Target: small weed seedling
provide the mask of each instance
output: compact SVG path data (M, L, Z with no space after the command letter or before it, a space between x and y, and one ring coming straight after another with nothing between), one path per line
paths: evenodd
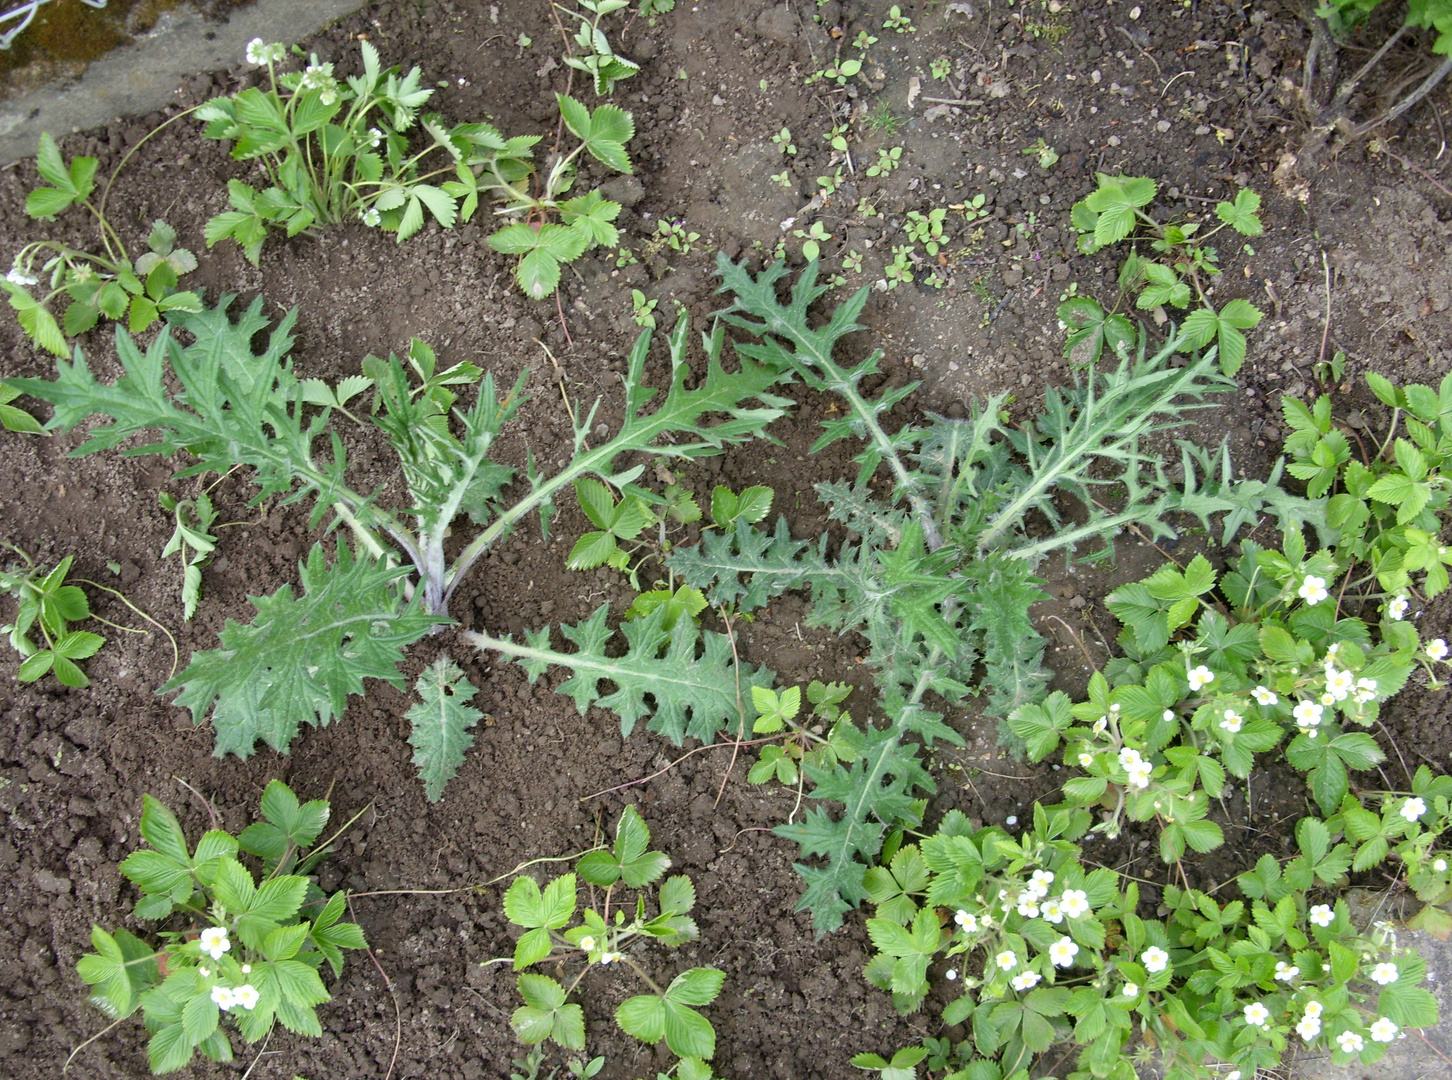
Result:
M860 73L862 66L862 60L855 58L850 58L832 64L807 76L804 84L811 85L820 81L834 82L839 87L845 86L849 80Z
M99 650L105 639L95 633L70 629L71 624L91 617L89 602L80 586L65 584L74 556L66 556L49 572L37 566L24 551L5 544L25 561L25 567L0 567L0 593L8 594L16 601L17 609L14 623L0 628L23 659L16 677L23 682L34 682L52 670L63 685L76 688L88 687L90 681L75 661L89 658ZM39 642L31 639L33 634L39 634Z
M661 219L658 223L656 241L682 254L689 254L694 246L701 238L701 233L689 231L683 221Z
M174 554L178 556L183 568L182 596L184 620L190 621L194 614L201 595L201 567L207 562L217 543L217 537L209 531L217 516L208 495L204 491L194 500L179 500L167 493L160 493L158 497L163 509L172 514L175 521L174 532L161 554L162 560Z
M162 221L155 222L147 241L148 251L134 259L105 213L106 200L128 155L116 166L98 202L93 202L97 158L77 157L67 166L53 137L42 133L37 156L38 172L46 184L30 192L25 203L28 216L49 221L73 206L85 206L99 226L103 251L91 254L58 241L38 241L23 247L1 284L24 332L39 346L59 356L69 356L66 339L89 331L103 317L119 322L125 320L133 333L145 331L167 311L199 311L201 302L196 293L177 291L178 279L196 268L195 255L175 245L176 233ZM68 302L59 323L49 306L63 298ZM39 300L29 290L46 278L45 293Z
M151 1036L147 1051L153 1073L171 1072L188 1066L197 1051L215 1062L231 1061L234 1053L223 1020L228 1020L249 1044L268 1037L277 1023L300 1035L322 1036L315 1008L331 1000L319 974L325 961L337 977L343 968L343 950L367 947L358 925L341 921L347 898L342 891L326 898L308 875L329 850L327 842L314 847L330 815L327 801L300 802L284 783L273 780L261 799L261 819L235 836L214 827L192 849L173 814L152 796L145 796L139 831L151 848L134 852L121 863L120 871L141 891L134 915L144 922L164 922L159 949L121 928L112 935L98 926L92 930L93 952L82 957L77 968L82 979L94 988L91 1002L116 1021L142 1010ZM261 878L237 859L242 852L260 860Z
M585 1050L584 1009L568 999L595 965L623 964L637 975L652 991L627 999L617 1008L615 1020L623 1032L650 1045L664 1040L669 1050L681 1059L680 1078L711 1076L704 1062L715 1055L715 1032L708 1019L697 1010L715 1000L726 977L720 969L699 966L680 973L662 988L637 957L638 947L650 941L673 947L698 939L698 927L689 914L697 899L691 880L683 874L666 878L652 896L647 888L660 880L671 864L667 855L649 849L650 831L632 805L619 818L613 849L591 851L580 858L575 871L550 881L543 889L530 877L517 877L503 895L505 917L525 931L517 942L512 962L515 972L551 961L580 968L567 986L545 974L520 973L517 984L525 1003L511 1016L511 1026L522 1042L532 1045L549 1040L569 1050ZM596 898L577 918L579 880L587 884ZM615 897L623 889L638 890L635 903L627 906Z
M639 65L615 52L599 24L604 16L628 7L628 0L574 0L584 11L575 11L563 4L555 3L554 8L579 21L579 27L572 40L579 49L564 56L564 63L591 76L597 96L608 96L612 94L618 81L634 76L640 69ZM640 13L650 16L653 24L655 11ZM643 7L649 4L651 0L644 0Z
M1047 144L1045 140L1041 137L1031 146L1024 148L1021 152L1026 155L1030 155L1035 157L1039 166L1043 170L1051 169L1059 160L1059 155L1055 149Z
M658 303L658 298L647 299L644 293L637 289L632 289L632 319L637 326L654 330L658 327L655 314Z
M1215 212L1222 224L1200 236L1198 222L1162 225L1142 210L1154 200L1159 187L1152 178L1098 175L1098 188L1072 208L1072 222L1080 234L1077 248L1087 255L1137 234L1147 236L1158 260L1131 253L1120 268L1120 289L1138 293L1136 306L1144 311L1166 305L1184 310L1196 302L1199 306L1185 317L1179 336L1180 347L1186 351L1216 344L1223 373L1234 376L1247 354L1245 332L1259 323L1263 312L1244 299L1233 299L1217 310L1208 295L1210 279L1220 274L1217 252L1205 242L1226 226L1249 238L1264 231L1258 216L1260 197L1249 189L1238 191L1233 201L1217 203ZM1069 330L1066 355L1082 355L1088 363L1098 358L1106 344L1117 350L1126 347L1132 333L1124 316L1106 314L1102 306L1088 298L1078 298L1060 306L1059 317Z
M894 4L890 8L886 19L883 24L883 29L888 29L900 34L916 32L916 28L909 18L902 13L900 5Z
M912 257L915 251L912 245L893 245L893 259L884 269L884 279L888 290L894 289L901 285L911 284L914 280Z
M783 127L777 134L772 136L771 141L779 147L785 155L796 155L798 151L796 146L792 140L792 136L789 128Z
M906 216L905 231L911 241L923 244L928 255L932 257L938 254L943 237L947 209L943 207L931 208L926 215L917 211L909 211Z
M890 148L880 148L877 153L877 162L866 169L866 175L870 177L886 176L892 172L900 166L904 147L897 146Z
M952 61L946 57L940 57L930 62L929 68L931 76L935 81L943 81L947 79L952 71Z
M886 103L881 103L868 113L865 123L868 129L873 135L885 138L891 138L901 129L903 122L901 118L894 114Z
M809 262L819 260L821 253L821 244L834 238L819 220L814 220L807 229L794 229L792 235L803 240L801 251L802 259Z
M640 16L647 19L648 25L654 27L659 17L674 10L676 0L639 0L637 12Z

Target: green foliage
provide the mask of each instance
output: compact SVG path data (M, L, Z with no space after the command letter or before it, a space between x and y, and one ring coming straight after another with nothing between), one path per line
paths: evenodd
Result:
M361 45L364 73L338 82L330 64L312 60L303 72L276 73L281 46L251 45L248 59L268 67L268 89L255 87L211 101L197 110L208 137L232 141L234 158L261 162L271 186L259 190L240 180L229 181L230 209L210 219L205 230L208 246L232 238L255 265L268 234L278 229L290 236L358 217L364 224L396 233L399 243L420 231L429 216L445 229L472 219L484 197L500 204L497 214L526 220L504 225L488 238L496 251L521 256L516 275L524 292L538 300L557 287L561 266L597 245L615 246L619 235L612 223L621 207L592 191L564 199L575 178L575 161L584 150L618 173L632 171L624 146L635 132L630 114L610 104L590 110L573 99L556 95L564 125L581 143L568 154L555 157L546 176L537 179L531 157L538 136L506 137L486 123L464 123L447 128L438 114L419 112L435 91L422 85L420 69L383 68L376 48L365 40ZM579 38L592 52L565 60L592 72L602 94L635 66L612 53L596 25L601 14L623 5L617 0L587 0ZM422 150L410 149L410 135L418 129L430 140ZM440 164L429 170L421 163L432 154Z
M23 409L9 404L21 396L19 390L0 379L0 425L12 432L27 434L45 434L44 428L40 421Z
M111 934L97 925L92 932L93 951L78 962L80 978L94 989L90 1001L112 1019L123 1019L141 1008L151 1037L147 1053L154 1074L186 1068L197 1051L217 1062L232 1061L233 1049L223 1020L229 1020L248 1043L267 1038L277 1023L297 1034L322 1035L315 1008L331 1000L319 974L324 961L340 976L344 950L367 947L358 925L340 921L347 901L344 892L326 898L306 874L327 848L300 857L316 840L329 815L326 801L301 805L286 784L273 780L261 799L265 820L248 827L239 837L214 828L191 847L171 811L150 796L144 796L140 832L150 847L132 852L119 869L142 892L134 914L143 921L167 920L156 949L124 929ZM260 880L237 859L241 851L264 859L264 872Z
M453 661L442 655L419 676L415 689L422 701L409 709L406 715L413 725L409 741L416 748L413 761L425 783L426 795L430 801L439 801L445 786L462 762L464 753L472 744L473 738L468 732L484 714L467 704L478 691Z
M645 384L643 375L652 335L646 330L631 353L625 380L626 414L615 437L587 450L597 406L576 412L575 455L552 477L527 468L528 491L511 506L498 499L514 472L488 457L496 436L521 403L524 376L501 399L490 376L466 361L444 368L428 346L416 340L405 357L365 358L363 373L334 385L296 378L288 355L295 312L270 329L259 297L234 323L225 295L214 309L172 318L192 339L185 346L165 332L144 352L119 328L116 340L124 374L110 386L97 381L83 355L59 363L57 380L13 380L14 388L56 405L48 430L68 430L98 413L112 422L93 427L78 454L111 448L145 431L153 438L133 452L187 455L180 477L250 466L263 498L279 494L288 502L312 496L314 525L332 517L352 531L357 553L341 542L331 560L323 545L314 546L301 569L302 594L289 587L251 601L259 614L249 626L228 622L219 650L197 652L188 667L165 686L199 723L210 716L217 734L217 752L249 756L258 740L284 751L303 724L329 724L371 677L401 685L397 665L406 647L447 620L448 599L480 555L529 515L539 511L546 534L556 492L590 476L617 488L633 484L644 465L617 469L615 462L626 453L690 460L756 436L791 403L768 392L780 374L747 361L732 373L721 367L722 334L707 338L705 371L693 372L687 358L689 327L683 313L670 338L670 382L664 393ZM378 492L357 492L348 485L346 446L332 424L340 419L380 432L399 458L411 501L401 511L383 507ZM626 628L643 645L634 657L644 677L651 649L669 653L666 662L719 687L731 651L723 638L709 636L701 665L685 655L696 641L647 618ZM681 700L659 722L680 739L688 728L707 739L718 724L741 719L719 694L696 706ZM464 730L451 720L450 737L421 751L426 781L435 794L446 778ZM699 509L679 490L660 500L662 520L688 521ZM450 563L444 546L465 515L482 528ZM372 406L361 419L349 410L354 398L371 390ZM639 694L621 717L644 714ZM455 388L473 385L474 401L466 405Z
M572 38L577 49L566 55L563 61L569 66L584 72L591 76L597 96L612 95L617 81L634 76L640 69L638 64L614 52L605 33L600 28L601 19L606 15L628 8L630 0L575 0L584 11L575 11L558 2L553 6L562 13L579 21L579 28ZM642 0L640 14L646 16L653 26L655 15L672 8L675 0L667 7L662 7L657 0L652 8L652 0Z
M193 617L201 595L201 567L207 562L217 543L217 537L210 532L217 515L209 497L204 491L194 500L179 500L168 493L162 492L158 496L161 507L174 516L175 528L161 554L164 559L174 554L178 556L183 568L182 598L184 619L188 621Z
M843 913L866 895L863 876L893 826L913 821L916 792L934 790L910 736L959 742L961 737L924 703L929 692L953 704L969 694L980 660L988 673L991 709L1001 717L1042 698L1048 676L1042 665L1043 642L1026 615L1040 593L1032 569L1048 552L1107 540L1128 521L1168 536L1165 514L1186 509L1204 520L1234 505L1215 501L1221 487L1192 468L1178 491L1139 450L1140 439L1182 422L1208 395L1226 386L1205 358L1178 369L1167 366L1175 342L1152 359L1128 359L1110 374L1094 373L1070 391L1049 391L1043 415L1019 429L1004 425L1000 399L976 406L964 421L939 418L890 432L883 422L914 386L889 386L875 401L861 392L862 380L876 372L879 353L848 367L834 357L840 339L854 330L867 290L835 308L824 322L808 323L807 311L825 293L810 265L783 301L776 290L786 270L779 264L754 277L723 259L719 270L735 299L725 318L757 339L736 346L741 356L790 373L814 389L834 393L845 405L842 418L827 420L815 450L847 437L863 440L856 482L819 485L818 494L852 537L829 559L825 536L817 545L793 540L783 522L772 536L738 522L734 532L704 537L698 549L675 549L666 561L675 574L716 603L752 611L789 587L809 590L813 602L807 623L862 634L876 674L886 726L861 729L846 724L825 741L848 751L802 764L816 799L843 803L840 819L815 805L804 822L779 829L822 861L801 869L809 885L803 900L823 932L839 925ZM794 782L809 742L793 731L785 744L764 750L751 779ZM1117 478L1118 510L1094 493ZM1074 524L1063 520L1065 496L1079 505ZM1024 523L1041 515L1051 527L1031 532ZM883 471L888 485L868 486Z
M1452 0L1408 0L1404 24L1411 27L1435 30L1436 34L1431 47L1432 53L1443 56L1452 55ZM1344 39L1364 23L1370 14L1381 4L1383 0L1323 0L1314 9L1315 16L1325 21L1328 28L1337 39Z
M0 568L0 591L16 600L17 609L14 622L0 628L23 659L16 676L21 682L34 682L52 670L63 685L76 688L87 688L90 680L75 661L88 658L98 651L105 639L95 633L70 629L71 624L91 617L89 602L81 587L64 583L75 556L67 556L49 571L37 565L21 550L7 545L24 559L25 565ZM31 639L34 633L39 633L39 643Z
M521 973L517 983L526 1003L511 1016L511 1025L522 1042L536 1044L549 1040L567 1049L585 1050L585 1032L582 1006L566 1000L595 965L625 964L653 991L626 999L616 1010L616 1023L625 1033L651 1045L664 1040L669 1050L681 1058L679 1076L710 1078L711 1070L702 1062L715 1054L715 1033L708 1019L697 1010L715 1000L725 979L722 970L701 966L679 973L662 989L635 958L636 944L650 940L672 947L696 940L700 933L689 913L695 905L695 889L688 876L673 876L663 880L650 903L650 886L661 880L671 863L667 855L649 850L650 831L632 805L627 807L617 825L614 848L589 851L578 860L576 871L550 881L542 891L532 878L517 877L504 894L505 917L526 931L517 943L512 965L516 971L549 961L584 958L586 966L567 987L546 975ZM587 907L575 923L579 904L576 875L603 892L599 909ZM611 900L621 887L638 890L633 919L626 916L629 905L617 902L612 915Z
M1367 373L1367 383L1377 398L1394 411L1384 437L1369 444L1357 435L1355 453L1346 427L1333 420L1331 398L1324 394L1311 406L1291 398L1282 399L1282 412L1291 431L1285 442L1290 474L1306 482L1308 495L1327 498L1327 522L1339 532L1335 550L1340 561L1365 565L1368 573L1351 586L1355 589L1373 582L1386 592L1405 598L1413 588L1420 588L1430 599L1447 589L1452 550L1440 542L1441 516L1447 506L1452 483L1440 470L1452 454L1452 376L1444 377L1438 389L1419 384L1397 387L1376 372Z
M1157 195L1158 185L1150 178L1098 175L1098 188L1072 208L1072 222L1079 232L1078 249L1087 255L1125 239L1146 237L1158 259L1131 253L1120 268L1120 289L1137 294L1136 306L1142 310L1170 307L1181 309L1198 304L1185 318L1177 339L1181 350L1188 351L1215 344L1223 373L1234 377L1245 359L1247 331L1259 323L1263 313L1244 299L1234 299L1217 309L1206 293L1210 279L1220 273L1217 251L1205 242L1226 226L1244 236L1257 236L1264 230L1258 216L1260 197L1251 190L1239 190L1232 201L1218 203L1214 211L1221 224L1201 236L1200 223L1162 224L1145 211ZM1106 345L1121 356L1134 335L1126 318L1106 312L1097 301L1077 296L1061 304L1058 317L1069 329L1065 355L1096 363Z
M23 329L35 344L61 357L69 355L66 340L92 329L103 317L127 324L133 333L146 330L167 312L200 310L199 295L175 289L180 277L196 269L197 261L190 251L175 246L176 232L158 219L147 239L148 250L135 260L104 213L105 201L115 180L115 171L107 182L98 203L92 201L98 159L79 156L67 166L53 137L43 132L37 154L38 173L49 184L32 190L25 201L28 216L48 221L74 206L85 206L100 228L102 252L93 254L50 239L23 246L1 286ZM69 301L59 323L49 305L63 297ZM29 291L48 275L47 291L39 300ZM13 410L0 416L9 428Z

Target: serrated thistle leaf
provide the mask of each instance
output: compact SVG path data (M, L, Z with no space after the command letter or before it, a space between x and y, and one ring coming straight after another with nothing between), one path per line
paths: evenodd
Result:
M355 555L341 544L332 563L319 543L300 567L302 594L295 597L289 584L267 597L249 597L258 614L250 625L228 620L220 636L222 648L194 653L189 666L157 692L180 691L174 702L191 710L194 723L201 724L210 715L216 733L216 756L231 752L248 758L259 740L284 753L303 723L325 726L345 710L349 694L363 694L365 678L379 678L400 689L403 681L396 667L404 648L423 637L438 622L415 602L403 602L396 581L406 571Z
M830 573L825 554L827 539L825 533L816 544L793 540L784 515L770 534L739 517L730 531L712 531L703 533L699 544L674 548L665 562L690 587L704 590L713 605L732 604L742 612L755 611L786 590L806 586L813 574Z
M689 619L679 619L671 632L662 628L667 610L660 606L643 618L622 624L619 631L626 641L624 656L606 656L606 647L616 634L607 622L610 607L606 602L581 624L560 626L561 633L577 650L569 654L550 646L550 628L525 633L526 644L471 631L464 636L479 648L493 650L516 659L532 682L551 666L568 668L572 673L555 691L573 699L582 714L593 704L612 710L620 719L622 733L628 736L641 718L650 717L646 727L680 745L687 736L709 744L723 728L735 734L750 727L738 704L749 699L751 686L773 686L777 677L770 670L743 662L736 666L727 636L698 629ZM616 688L606 694L599 685L608 679Z
M818 935L840 928L843 914L868 896L863 877L880 852L887 822L900 821L909 816L915 790L935 791L934 781L918 760L915 746L903 746L896 731L869 729L856 748L861 756L850 766L826 770L807 765L804 769L816 785L813 798L841 802L844 811L835 821L822 807L812 807L802 823L778 826L775 834L798 841L806 855L822 856L823 865L796 867L808 885L796 910L811 910Z
M406 715L413 724L409 740L415 751L413 762L425 784L426 797L432 802L438 801L446 784L454 775L473 739L468 732L484 714L467 704L478 691L448 656L441 656L418 677L415 688L422 701L409 709Z

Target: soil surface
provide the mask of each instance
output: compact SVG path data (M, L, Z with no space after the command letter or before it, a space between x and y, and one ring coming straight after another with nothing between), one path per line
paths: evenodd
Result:
M1034 411L1045 387L1070 380L1054 309L1068 288L1114 303L1115 252L1078 256L1068 214L1101 172L1154 176L1163 188L1158 212L1202 215L1241 185L1261 193L1266 234L1247 246L1224 244L1217 298L1246 297L1265 309L1236 392L1195 435L1208 443L1226 436L1246 476L1266 476L1284 433L1278 396L1330 390L1375 414L1362 372L1433 384L1452 367L1452 164L1442 135L1445 89L1378 133L1399 160L1363 141L1300 155L1309 131L1297 94L1308 36L1288 4L902 3L914 32L884 29L885 2L681 0L653 25L631 15L611 39L644 69L616 95L634 114L636 176L608 180L635 263L598 250L566 271L559 307L526 301L479 223L425 231L403 245L358 223L265 246L259 270L233 244L205 250L203 223L226 206L225 180L258 176L187 120L166 129L132 157L108 205L115 227L132 246L163 216L201 259L192 287L266 298L270 315L297 305L297 373L335 380L421 336L449 363L470 359L506 383L530 366L534 395L497 457L559 464L569 455L570 422L559 396L603 398L602 422L618 419L618 373L635 336L629 289L657 299L664 324L680 302L700 318L714 309L714 252L759 262L814 215L831 235L823 258L861 253L847 288L880 279L908 212L984 200L985 218L950 213L937 290L920 284L872 293L854 349L883 348L886 379L924 384L898 412L959 412L972 397L1009 391L1016 419ZM724 1077L847 1080L856 1051L889 1052L936 1030L937 1007L904 1019L860 975L868 954L861 915L821 940L797 905L796 848L767 831L794 812L795 791L745 784L747 758L721 748L687 757L651 734L622 739L615 718L574 705L447 631L410 651L408 680L445 650L480 688L475 743L440 804L428 804L410 762L406 695L376 683L331 727L305 730L286 757L265 749L245 762L211 757L212 735L155 692L173 669L164 637L109 630L86 690L14 682L15 655L0 656L0 873L0 1072L17 1080L56 1076L69 1051L105 1026L74 970L94 923L116 927L135 898L116 866L135 846L142 793L169 802L193 837L207 827L206 797L233 831L246 824L268 779L284 778L303 799L331 794L335 822L366 810L321 871L324 888L376 894L352 902L378 963L354 955L321 1012L322 1039L274 1035L250 1076L499 1078L522 1051L507 1022L518 1002L508 966L481 964L513 950L499 896L518 863L585 850L633 802L699 897L700 942L644 960L664 974L702 963L726 970L725 991L708 1011L719 1037L716 1067ZM223 537L195 620L181 621L177 562L159 558L172 527L156 493L193 497L201 482L169 479L181 463L108 454L68 459L81 437L6 437L0 461L0 538L49 563L74 553L76 576L114 587L173 630L183 654L214 647L225 620L251 617L247 598L291 582L314 537L300 508L253 504L247 478L231 475L212 490ZM440 88L430 105L452 122L487 118L509 134L549 134L569 73L549 6L530 0L420 0L373 4L303 46L345 74L357 69L359 37ZM483 558L451 606L461 628L516 633L630 600L620 575L563 569L584 517L565 507L547 545L531 526ZM809 485L848 474L847 453L808 455L828 405L806 394L779 439L680 470L687 486L770 484L800 537L827 527ZM1153 571L1162 556L1125 538L1114 566L1043 568L1053 598L1039 614L1060 685L1072 692L1105 658L1116 627L1099 602L1114 586ZM1003 755L991 721L968 709L951 716L968 745L936 753L940 790L929 817L957 806L978 822L1004 822L1057 791L1057 773ZM866 687L855 641L804 630L805 601L787 596L739 634L741 653L793 681L845 679ZM1383 711L1391 777L1423 760L1445 770L1452 747L1448 696L1415 685ZM620 1035L610 1017L634 983L599 969L581 986L591 1052L607 1056L606 1080L650 1075L671 1059ZM189 80L168 110L64 138L63 152L100 157L102 177L167 115L257 79L240 66ZM32 223L22 206L37 177L31 161L0 174L0 255L46 235L95 242L79 215ZM97 1079L146 1076L145 1031L131 1020L82 1050L71 1073ZM1230 804L1246 834L1267 834L1303 806L1299 786L1256 777L1253 797ZM51 376L54 364L0 318L0 375ZM844 88L805 79L849 48L862 29L877 37L861 76ZM1392 56L1350 107L1367 119L1419 61L1414 51ZM662 218L701 234L688 253L649 243ZM88 587L97 614L128 627L146 626L109 594ZM362 444L349 454L365 481L386 479L389 461ZM903 146L901 167L885 178L865 175L879 147ZM114 377L111 332L94 331L81 346ZM839 192L811 208L817 177L842 167ZM1322 388L1317 363L1346 353L1343 382ZM227 1067L197 1064L189 1076L242 1075L256 1052ZM1448 623L1446 598L1417 616L1428 628ZM850 163L823 135L845 125ZM786 126L798 151L789 157L771 139ZM1218 881L1226 867L1207 862L1194 873ZM1135 850L1103 853L1124 868ZM1041 168L1039 140L1059 157Z

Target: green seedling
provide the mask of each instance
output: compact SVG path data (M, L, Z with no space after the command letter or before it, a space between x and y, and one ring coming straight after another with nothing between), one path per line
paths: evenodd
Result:
M79 586L65 584L75 556L66 556L49 572L35 564L24 551L5 544L25 561L25 566L0 569L0 590L15 600L17 607L14 623L0 627L23 660L16 676L21 682L34 682L52 670L63 685L79 689L89 686L89 680L76 662L90 657L98 651L105 639L95 633L70 629L72 624L91 617L89 601Z
M1043 170L1051 169L1059 160L1059 155L1055 149L1047 144L1041 136L1032 146L1024 148L1021 152L1026 155L1035 156L1038 166Z
M658 298L647 299L644 293L637 289L632 289L632 319L639 327L657 329L657 321L654 313L658 304Z
M790 131L787 127L783 127L777 134L772 136L772 142L778 146L784 154L791 155L797 155L797 148L792 141L792 136Z
M852 43L852 47L864 53L874 44L878 42L878 38L872 35L865 29L860 29L857 36Z
M842 262L844 269L850 270L856 273L861 273L863 269L863 255L854 249L850 249L847 253L842 256Z
M893 259L884 269L884 277L889 291L901 285L912 284L914 278L912 257L914 253L913 245L894 245L892 249L893 253Z
M870 177L886 176L899 167L902 159L903 147L898 146L890 148L878 148L876 163L866 168L866 175Z
M850 58L829 65L825 68L817 71L808 76L805 81L808 86L820 81L826 81L835 83L839 86L845 86L849 80L860 73L862 66L862 60L854 58Z
M911 241L923 244L928 255L932 257L938 254L943 238L944 224L948 210L944 207L932 208L927 214L916 211L909 211L906 216L905 231Z
M584 1013L580 1005L567 1000L596 966L621 965L633 971L652 991L626 999L616 1010L615 1021L623 1032L649 1045L663 1042L680 1059L679 1076L711 1076L704 1062L715 1055L715 1029L699 1010L715 1000L725 979L722 970L701 966L679 973L663 987L646 971L639 947L652 942L674 948L700 937L690 913L696 902L695 890L688 876L671 876L652 889L672 863L665 854L649 850L650 831L633 806L627 806L617 825L613 848L593 850L580 858L575 871L552 880L542 888L530 877L517 877L503 895L505 917L525 930L516 945L511 965L516 972L550 961L578 968L566 985L547 975L526 972L518 976L518 987L525 1002L511 1017L511 1025L519 1040L532 1045L549 1040L569 1050L585 1050ZM600 902L576 916L579 905L577 878L589 884ZM612 903L618 890L637 890L635 904Z
M886 103L880 103L867 115L866 122L869 131L878 137L891 138L901 129L903 122L902 118L893 113Z
M768 177L769 181L776 184L782 188L789 189L794 186L789 171L785 169L777 174L773 174Z
M819 260L821 253L821 244L833 238L831 234L827 232L824 225L818 220L814 220L807 229L796 229L792 231L793 236L803 239L801 250L802 259L809 262Z
M217 1063L234 1059L228 1028L234 1028L248 1044L268 1038L278 1024L297 1035L322 1035L315 1009L331 1000L319 974L324 963L341 976L344 950L367 947L358 925L341 921L347 899L345 892L326 897L309 875L329 850L329 842L316 843L330 815L327 801L300 802L286 784L273 780L261 799L261 819L236 836L215 828L203 835L193 849L171 811L149 795L144 797L139 833L151 847L131 853L119 868L141 893L134 916L145 922L164 922L158 949L123 928L113 934L94 926L91 940L95 951L80 958L77 972L93 988L92 1003L117 1022L142 1009L150 1036L147 1053L152 1073L172 1072L189 1066L197 1051ZM237 860L242 852L261 862L261 876Z
M647 19L648 25L654 27L659 17L674 10L676 0L639 0L637 12L640 16Z
M902 13L900 5L894 4L890 8L887 16L883 24L884 29L892 30L899 34L916 32L916 28L909 18Z
M930 62L929 69L932 78L936 81L943 81L947 79L952 71L952 61L946 57L940 57Z
M682 254L689 254L694 246L701 238L701 233L689 231L683 221L662 219L658 222L656 240L660 243Z
M161 506L174 517L175 527L172 535L161 554L162 560L177 554L183 568L182 596L184 620L190 621L200 600L202 583L201 568L209 559L217 544L217 537L210 532L217 515L207 494L202 492L195 500L179 500L164 491L158 495Z
M628 8L630 0L572 0L584 11L577 11L564 4L554 2L553 7L567 16L579 20L579 27L572 39L577 49L563 57L564 63L591 76L597 96L610 96L619 81L636 75L640 69L639 65L615 52L599 24L606 15ZM639 12L652 20L656 14L670 8L658 8ZM651 0L643 0L642 8L648 7Z

